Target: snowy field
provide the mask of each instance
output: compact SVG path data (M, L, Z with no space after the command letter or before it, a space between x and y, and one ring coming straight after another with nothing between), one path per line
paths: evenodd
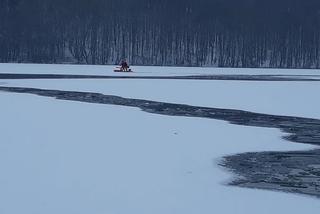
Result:
M313 146L292 143L282 140L283 133L276 129L259 128L234 125L221 121L206 119L156 115L144 112L136 108L66 101L32 95L0 92L1 107L0 118L1 141L0 146L0 214L88 214L125 214L129 213L150 214L206 214L217 213L228 214L241 213L245 214L268 213L316 213L320 211L320 203L318 199L299 195L276 192L233 187L225 185L232 177L230 173L219 167L218 163L224 155L260 151L287 151L313 149ZM314 82L269 82L223 81L168 80L72 80L0 80L0 86L13 87L32 87L37 88L95 92L126 97L210 107L229 108L272 114L320 118L319 108L320 103L317 99L320 83ZM134 67L135 72L129 75L163 75L226 74L239 72L245 74L291 74L317 75L317 70L216 69L212 68ZM37 73L119 75L112 73L112 66L41 65L11 64L0 64L0 73Z

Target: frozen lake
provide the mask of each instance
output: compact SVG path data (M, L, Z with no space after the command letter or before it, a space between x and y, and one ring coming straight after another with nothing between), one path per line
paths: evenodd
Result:
M0 211L5 214L28 213L60 213L64 214L107 213L173 213L189 214L198 213L314 213L320 210L319 200L311 197L285 193L234 187L225 184L234 176L217 164L223 156L247 152L270 151L295 151L312 149L316 146L289 142L282 139L283 134L277 129L250 127L231 124L218 120L160 115L144 112L137 108L61 100L28 94L0 92L1 107L0 116L4 122L0 123L2 138L0 145L0 169L2 173L0 180ZM267 114L320 118L319 109L320 103L315 97L320 88L320 84L316 82L258 82L234 81L159 80L69 80L0 80L0 86L48 89L66 91L93 92L132 98L209 107L243 110ZM0 73L104 74L111 66L32 65L0 64ZM238 73L236 69L136 67L137 72L131 75L140 75L138 71L146 75L180 75L211 74L216 71L223 74ZM249 74L277 73L277 70L242 69L238 72ZM317 75L317 70L292 70L293 74ZM283 74L292 75L291 70L278 70Z

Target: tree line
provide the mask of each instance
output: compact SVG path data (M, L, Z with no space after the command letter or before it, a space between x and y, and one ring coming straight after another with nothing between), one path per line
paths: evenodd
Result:
M125 57L131 64L142 65L210 66L231 67L268 67L291 68L320 68L320 0L181 0L32 0L0 0L0 62L64 63L107 64L115 64Z

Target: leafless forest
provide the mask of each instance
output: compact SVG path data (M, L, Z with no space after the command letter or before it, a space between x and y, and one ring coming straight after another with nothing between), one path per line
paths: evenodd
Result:
M103 64L117 64L121 58L125 58L132 64L141 65L213 66L230 67L270 67L293 68L320 68L320 0L314 0L0 0L0 62L68 63Z

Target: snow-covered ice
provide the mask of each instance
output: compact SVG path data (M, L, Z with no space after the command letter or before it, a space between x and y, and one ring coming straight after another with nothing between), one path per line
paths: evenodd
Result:
M171 67L149 66L131 66L135 73L116 73L112 71L116 66L108 65L84 65L46 64L26 64L4 63L0 63L0 73L10 73L33 74L67 74L90 75L106 75L121 76L125 75L138 76L166 76L205 75L224 74L247 75L320 75L319 70L315 69L250 69L240 68L236 69L232 68L223 68L201 67Z
M32 95L0 92L1 107L0 118L1 141L0 146L0 214L7 214L57 214L105 214L114 213L193 214L220 213L224 214L277 213L315 213L320 211L320 202L315 198L286 193L231 187L224 184L233 176L216 164L225 155L255 151L280 151L313 149L313 146L292 143L281 139L282 133L276 129L259 128L234 125L221 121L206 119L156 115L144 112L136 108L66 101ZM319 88L318 83L276 82L217 81L141 80L3 80L1 84L5 86L34 87L65 90L90 91L113 95L203 106L239 109L265 113L313 117L320 117L317 111L319 104L315 97ZM16 73L26 72L34 73L27 67L21 67ZM54 71L58 66L42 65ZM98 66L79 68L92 71ZM0 72L5 73L1 64ZM29 65L36 68L41 65ZM79 72L71 69L75 74Z
M20 95L0 93L2 104L1 118L5 122L0 125L2 132L0 163L1 173L0 184L1 214L18 213L126 213L223 213L281 213L290 211L290 213L310 213L315 210L320 210L320 205L315 199L289 194L237 188L221 185L229 179L228 174L218 167L216 161L225 154L253 151L307 149L312 147L283 141L278 130L253 128L231 125L225 122L212 120L177 117L168 117L150 114L131 108L63 101L30 95Z
M191 105L209 107L236 109L268 114L320 118L320 102L317 98L317 92L320 91L320 82L265 82L243 81L217 81L203 80L199 81L195 80L57 80L5 80L6 84L1 85L6 86L31 87L46 89L54 89L74 91L96 92L111 95L116 95L128 98L135 98L166 102L187 104Z

